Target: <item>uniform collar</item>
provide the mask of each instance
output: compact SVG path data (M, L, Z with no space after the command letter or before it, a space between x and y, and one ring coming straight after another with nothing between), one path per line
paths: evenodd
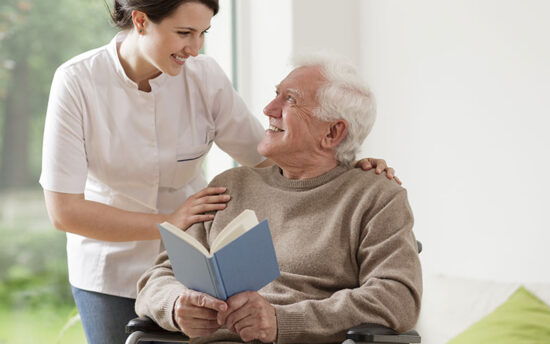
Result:
M117 50L117 46L123 41L127 34L127 31L121 31L115 35L109 44L107 49L110 57L114 65L116 74L119 76L123 83L132 88L138 89L138 85L126 75L119 58ZM170 76L164 73L162 73L155 78L150 80L150 84L153 91L157 88L161 87L166 81Z

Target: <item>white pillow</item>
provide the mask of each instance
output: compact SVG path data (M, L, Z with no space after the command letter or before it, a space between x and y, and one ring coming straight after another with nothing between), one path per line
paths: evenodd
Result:
M438 276L424 277L424 287L421 314L416 329L421 335L423 344L441 344L445 343L494 310L508 298L520 285L519 283L505 283L444 276ZM527 284L526 287L540 297L536 290L531 290ZM550 297L550 292L546 292L546 297ZM538 289L542 289L542 285Z

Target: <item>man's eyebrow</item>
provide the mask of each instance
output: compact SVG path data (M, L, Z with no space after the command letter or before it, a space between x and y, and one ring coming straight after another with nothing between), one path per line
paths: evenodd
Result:
M287 89L287 92L294 95L300 97L298 98L303 98L303 95L301 91L297 89L292 88L288 88L290 89Z
M303 98L303 94L299 89L289 88L285 90L287 91L286 92L290 94L302 99ZM277 94L278 93L280 93L280 84L278 84L275 86Z

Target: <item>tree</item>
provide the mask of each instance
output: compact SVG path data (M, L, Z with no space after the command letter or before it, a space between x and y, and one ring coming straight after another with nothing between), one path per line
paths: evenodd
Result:
M4 0L0 7L0 116L3 120L1 131L0 189L4 189L29 186L36 183L40 168L41 143L44 119L51 80L56 68L67 59L81 52L106 44L116 31L109 25L106 4L101 0Z

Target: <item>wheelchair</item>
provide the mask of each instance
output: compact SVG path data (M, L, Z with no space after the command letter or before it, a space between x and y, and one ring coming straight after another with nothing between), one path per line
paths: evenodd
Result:
M341 344L358 344L362 343L369 344L412 344L421 343L421 336L414 330L402 333L393 330L380 324L364 323L350 329L346 332L346 340ZM147 317L138 317L129 321L126 326L126 331L129 335L125 344L135 344L144 341L168 342L177 343L189 343L190 338L181 332L172 332L164 329L157 325L154 321ZM420 241L417 241L418 253L422 252L422 245Z
M381 325L375 324L362 324L358 326L350 329L346 332L346 339L343 344L363 343L378 344L385 344L400 343L409 344L421 342L421 338L417 332L413 330L403 333L399 333L391 329ZM130 334L126 341L126 344L135 344L144 341L169 342L176 343L188 343L190 338L180 332L172 332L164 330L148 317L141 317L130 320L126 326L126 332Z

